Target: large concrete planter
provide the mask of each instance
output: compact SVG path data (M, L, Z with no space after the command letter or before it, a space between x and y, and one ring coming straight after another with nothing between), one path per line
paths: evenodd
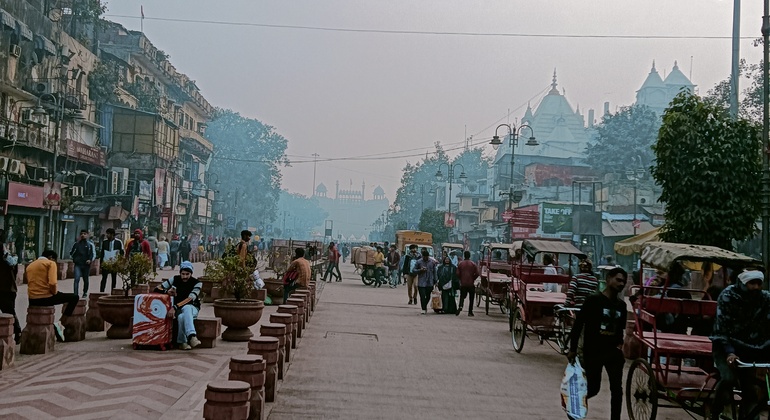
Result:
M212 303L216 299L212 295L212 288L216 285L218 285L218 283L207 279L206 277L199 277L198 279L202 284L201 290L203 294L203 299L201 300L205 303Z
M284 289L282 280L269 278L270 279L263 279L265 283L265 289L268 296L270 296L273 303L275 305L283 304L283 295Z
M98 301L99 311L102 319L111 325L106 334L108 338L115 339L128 339L132 338L132 328L131 319L133 315L134 296L102 296Z
M260 320L264 307L264 302L258 300L244 299L237 301L231 298L219 299L214 301L214 312L215 316L221 318L222 325L224 325L228 328L222 333L222 339L228 341L248 341L253 335L249 328Z

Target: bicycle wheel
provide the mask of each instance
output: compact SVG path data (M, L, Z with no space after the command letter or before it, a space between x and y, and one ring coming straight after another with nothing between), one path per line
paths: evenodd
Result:
M628 415L630 420L653 420L657 417L658 399L657 381L653 370L648 362L643 359L635 359L629 369L626 385L626 398Z
M519 353L522 351L526 334L526 324L523 320L521 313L521 309L517 306L513 311L511 317L511 324L512 344L516 352Z
M556 341L562 354L567 354L569 351L569 334L570 332L566 324L565 318L565 314L560 314L557 319L558 319L557 329L556 334Z

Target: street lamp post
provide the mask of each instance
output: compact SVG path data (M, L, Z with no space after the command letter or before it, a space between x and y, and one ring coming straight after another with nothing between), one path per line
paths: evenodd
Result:
M421 206L420 217L424 211L424 200L425 188L425 184L421 184L420 187L421 202ZM429 185L428 194L431 196L435 195L435 191L432 184ZM409 192L409 195L415 195L417 192L413 185L412 188Z
M766 271L770 270L770 153L770 75L769 71L770 51L770 0L764 0L763 21L761 29L763 37L763 64L762 68L763 80L763 122L762 143L763 147L762 186L762 232L761 239L762 243L761 247L763 264ZM765 288L767 289L770 282L765 282Z
M626 178L630 181L634 181L633 188L633 219L632 223L634 236L637 235L637 205L638 201L637 198L638 182L643 178L645 174L645 170L641 166L634 170L630 169L626 171ZM640 160L640 166L641 164L641 158Z
M517 127L515 124L505 124L505 123L497 126L495 134L489 144L496 150L502 143L497 131L502 127L506 127L508 132L509 142L509 146L511 149L510 170L510 182L508 195L509 209L513 209L514 189L514 165L515 147L518 146L518 140L522 130L527 129L531 132L526 145L533 147L539 145L534 135L534 130L527 124L523 124Z
M451 210L452 201L452 189L453 185L455 168L460 167L461 171L457 179L462 183L468 178L464 170L464 166L459 163L452 165L448 163L441 163L438 170L435 175L435 176L438 181L442 181L444 177L442 171L441 173L441 169L445 164L447 167L447 180L449 184L449 194L447 202L448 211L451 215L452 209Z

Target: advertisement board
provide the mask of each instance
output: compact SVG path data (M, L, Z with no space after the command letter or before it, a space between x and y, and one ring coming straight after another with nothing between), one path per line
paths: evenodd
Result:
M547 233L572 232L572 211L573 209L571 204L553 203L545 202L541 204L542 218L542 222L541 224L543 233Z

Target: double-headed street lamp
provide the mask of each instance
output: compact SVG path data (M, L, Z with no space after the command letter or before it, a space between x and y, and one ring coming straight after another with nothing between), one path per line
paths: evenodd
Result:
M419 190L421 198L421 205L420 218L424 210L424 200L425 188L425 184L421 184ZM435 194L434 186L431 184L429 184L428 189L428 194L433 197ZM411 196L416 195L417 191L414 186L409 190L408 194Z
M528 129L530 133L530 136L525 144L532 147L539 145L534 135L534 130L527 124L522 124L518 126L504 123L497 126L495 134L489 144L492 145L496 151L503 143L498 134L499 129L502 127L506 127L508 131L509 143L511 150L510 169L510 182L508 195L509 199L509 208L513 209L514 193L514 161L515 149L518 145L518 139L523 129Z

